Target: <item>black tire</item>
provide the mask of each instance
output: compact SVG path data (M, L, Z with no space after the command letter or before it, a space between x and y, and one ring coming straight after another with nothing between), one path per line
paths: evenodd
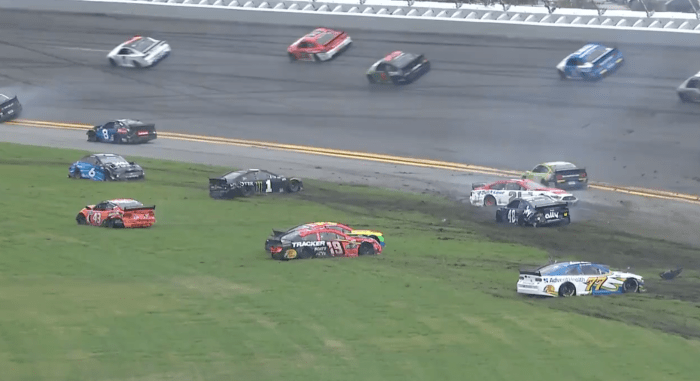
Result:
M69 177L72 179L81 179L81 172L79 168L77 167L70 173Z
M563 71L559 70L557 70L560 78L560 80L565 80L567 79L565 73Z
M503 221L501 214L501 212L499 209L496 213L496 223L502 223Z
M290 53L288 53L288 57L291 63L292 62L296 62L297 60L296 56L294 54Z
M104 173L104 180L102 181L115 181L115 178L114 178L112 173L105 169L103 169Z
M81 213L76 216L76 221L78 225L88 225L87 221L85 217L82 213Z
M367 78L370 84L376 84L377 82L373 75L367 74Z
M567 216L566 220L562 221L561 224L563 226L569 225L571 222L570 216Z
M117 65L116 61L114 59L110 58L109 57L109 62L111 66L116 67Z
M117 144L121 144L122 142L122 136L118 133L114 135L114 143Z
M375 250L373 245L369 243L366 242L361 244L359 249L358 251L358 255L363 256L373 255L375 254Z
M484 199L484 206L497 206L497 202L495 198L491 195L487 195Z
M537 213L535 216L535 220L532 224L533 227L536 228L544 226L545 219L542 213Z
M122 220L118 219L110 219L105 222L105 226L108 228L124 228L124 225Z
M241 193L243 197L248 197L252 196L255 192L252 186L245 186L241 189Z
M297 180L291 180L288 185L288 192L291 193L295 193L300 191L301 189L301 183Z
M308 247L304 247L299 255L300 260L301 259L311 259L315 258L315 255L314 250Z
M623 293L634 293L638 292L639 288L639 282L634 278L630 278L626 279L622 286L622 289Z
M320 63L322 62L318 56L317 54L311 54L312 60L315 63Z
M401 80L396 77L391 77L391 80L393 84L397 86L401 85Z
M376 242L377 240L377 243L381 245L381 241L380 240L377 236L373 235L372 235L368 238L371 238L375 240Z
M682 103L688 103L690 101L688 97L684 94L680 94L680 93L678 94L680 99Z
M89 130L87 133L88 139L87 137L88 142L96 142L97 140L96 132L93 130Z
M134 62L133 64L135 68L142 68L142 66L139 62L135 61Z
M576 290L575 286L571 283L570 282L566 282L559 287L559 289L558 293L560 297L571 297L576 295Z
M542 185L546 187L550 186L549 185L548 181L546 179L542 179L541 182Z

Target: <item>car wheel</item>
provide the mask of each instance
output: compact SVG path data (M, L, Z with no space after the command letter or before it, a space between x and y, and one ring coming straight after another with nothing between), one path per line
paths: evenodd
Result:
M114 135L114 143L116 144L120 144L122 143L122 139L121 135L117 133L117 134Z
M686 103L690 101L688 97L684 94L679 94L679 97L682 103Z
M570 224L571 222L570 216L567 216L566 220L562 221L562 225L565 226Z
M566 78L566 76L564 72L560 70L558 70L558 75L559 73L560 80L565 80Z
M116 67L117 65L116 61L114 59L110 58L109 57L109 62L111 66Z
M568 297L575 296L576 294L576 290L575 286L571 283L570 282L566 282L560 286L558 293L560 297Z
M297 59L295 55L291 53L288 53L288 57L290 61L290 62L294 62L298 60Z
M299 259L310 259L315 258L315 254L312 248L306 247L301 251Z
M81 213L77 215L76 220L77 224L80 225L88 225L87 221L85 217L82 213Z
M540 213L539 213L535 215L535 220L532 225L535 228L541 227L544 225L545 221L545 220L544 216Z
M391 80L393 84L397 86L401 84L400 79L396 78L397 77L392 77Z
M622 287L622 291L625 293L636 293L639 289L639 282L634 278L629 278L623 283Z
M368 80L370 84L376 84L377 82L373 75L368 74L367 77Z
M97 136L95 131L93 130L89 130L87 133L88 139L87 137L88 142L96 142L97 140Z
M495 197L489 195L485 197L484 202L484 206L496 206L497 204Z
M543 179L542 178L541 183L543 186L548 187L549 185L549 184L546 179Z
M133 64L135 68L141 68L142 66L139 62L135 61L133 61Z
M291 193L295 193L300 191L301 189L301 185L299 181L297 180L291 180L288 186L288 191Z
M81 177L81 173L80 169L76 167L70 174L69 177L73 179L80 179Z
M503 222L501 215L501 213L499 209L496 213L496 222L499 223Z
M361 256L373 255L375 254L375 250L372 244L365 242L366 243L362 243L357 253Z
M244 197L249 197L253 195L254 194L254 190L253 188L249 186L246 186L241 189L241 192Z

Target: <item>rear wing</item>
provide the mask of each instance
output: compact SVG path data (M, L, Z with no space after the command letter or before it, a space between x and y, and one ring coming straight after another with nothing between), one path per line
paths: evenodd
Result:
M156 208L155 204L151 206L147 206L133 207L129 207L122 209L126 212L131 212L141 210L155 210Z
M272 237L278 238L286 234L286 231L282 231L274 230L273 228L272 233Z
M151 131L155 131L155 124L151 123L152 124L132 125L128 125L129 129L137 131L141 131L146 130Z
M576 169L555 170L554 173L556 175L561 175L565 177L577 176L582 177L587 177L587 173L586 168L574 168Z
M0 103L0 107L1 107L12 104L16 102L18 102L18 97L16 96L13 97L5 101Z
M225 186L229 183L223 178L209 178L209 185L212 186Z
M620 51L616 48L612 48L612 49L594 60L592 63L595 64L599 63L605 60Z
M486 185L486 183L472 183L472 188L471 188L472 190L482 187Z
M163 41L159 41L159 42L152 45L143 51L142 53L146 54L157 47L165 45L167 43L164 39Z
M328 45L341 38L347 37L347 33L343 31L339 31L340 33L336 36L327 42L326 42L324 46Z

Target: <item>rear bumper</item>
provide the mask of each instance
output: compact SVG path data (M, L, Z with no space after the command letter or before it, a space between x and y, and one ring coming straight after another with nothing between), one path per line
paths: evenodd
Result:
M220 199L231 199L241 195L240 194L237 189L215 190L211 190L210 188L209 193L209 194L211 198Z
M522 294L540 296L552 297L557 296L552 285L550 292L546 292L545 289L546 286L542 285L543 286L539 286L532 284L521 284L519 281L516 287L517 293Z
M125 220L123 221L125 229L126 228L146 228L150 227L155 223L155 219L141 219L139 220Z
M150 132L146 135L138 135L138 132L125 136L121 139L124 143L135 144L147 143L148 142L157 139L157 132Z

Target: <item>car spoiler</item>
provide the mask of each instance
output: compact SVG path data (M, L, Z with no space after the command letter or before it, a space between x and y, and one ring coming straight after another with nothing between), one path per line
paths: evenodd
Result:
M144 210L155 210L157 206L153 205L151 206L147 206L133 207L128 207L123 209L124 211L133 212L131 211Z
M472 190L473 190L477 188L482 187L486 185L486 183L472 183Z
M560 175L566 176L579 175L584 174L588 175L587 174L586 168L577 168L573 169L568 169L556 170L554 171L555 175L562 174Z
M615 53L619 51L618 50L617 48L612 48L612 49L594 60L594 61L591 63L596 64L603 61Z
M138 125L133 125L129 126L130 129L137 130L144 130L155 131L155 124L153 123L146 123Z
M344 31L339 31L340 33L332 39L328 41L325 45L328 45L337 40L341 38L342 37L347 37L347 33Z
M542 276L540 272L536 270L524 270L522 269L519 271L520 275L530 275L537 276L541 277Z
M276 237L275 238L283 236L286 232L285 231L281 231L275 230L273 228L272 233L272 237Z
M18 103L18 98L15 94L15 96L9 99L4 102L0 103L0 107L3 106L14 103L16 100Z
M146 54L154 49L159 46L165 45L167 43L164 39L163 41L159 41L159 42L152 45L143 51L142 53Z

